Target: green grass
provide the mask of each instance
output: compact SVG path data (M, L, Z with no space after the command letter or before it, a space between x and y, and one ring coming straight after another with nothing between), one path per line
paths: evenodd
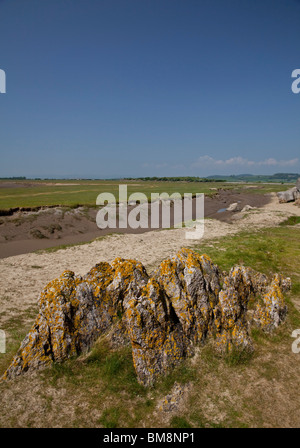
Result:
M200 253L205 253L210 256L214 263L218 264L220 268L227 271L234 265L239 264L243 264L249 266L266 274L270 274L276 272L281 272L288 276L295 271L294 267L297 266L300 255L300 247L299 243L300 229L296 228L292 230L283 227L265 229L257 232L244 232L234 236L222 238L214 242L213 246L209 243L203 241L200 246L195 249Z
M55 363L47 373L51 379L51 384L56 386L59 380L67 377L74 386L81 384L83 372L85 375L85 385L90 387L100 378L105 379L106 383L106 391L117 393L125 389L131 395L139 394L143 393L145 389L137 381L135 371L133 366L131 350L130 347L123 347L119 350L113 351L104 343L97 343L86 358L87 359L75 358L61 364Z
M284 221L280 223L280 226L292 226L300 223L300 217L298 216L291 216Z
M100 193L108 192L113 194L118 202L119 194L119 185L124 184L128 186L128 196L135 192L144 193L149 201L152 193L158 193L167 192L169 195L175 192L184 193L195 193L215 194L211 188L232 188L231 186L216 182L202 183L178 182L156 182L138 181L134 182L130 181L127 182L117 181L69 181L70 185L64 181L65 185L55 185L54 180L50 186L47 182L36 182L28 181L28 187L12 188L0 188L0 210L6 210L10 208L21 207L34 207L59 205L73 207L80 205L95 206L97 197ZM62 183L60 180L55 182Z
M105 428L117 428L119 425L120 413L120 409L116 407L109 407L103 411L102 417L98 419L97 423L99 423Z
M6 339L6 353L0 355L0 376L2 375L11 362L25 336L29 331L32 324L37 314L38 310L37 306L30 306L23 310L9 308L6 312L2 312L0 316L1 320L0 328L5 331ZM0 298L0 301L10 301L9 297L4 296Z
M258 183L256 183L252 182L254 183L241 184L237 184L236 189L240 192L246 192L246 191L257 194L266 194L275 192L275 193L283 191L285 191L291 188L291 184L281 184L263 183L256 182Z
M49 384L56 389L63 387L67 390L69 394L76 396L78 389L84 397L88 397L88 406L91 411L95 409L98 411L102 409L101 416L93 423L108 428L113 428L119 426L127 426L134 427L137 423L149 410L153 404L152 400L147 400L147 395L149 391L143 386L138 383L132 360L131 346L123 347L113 352L105 342L101 341L94 346L90 353L86 356L71 359L61 364L56 363L41 373L45 386ZM128 410L135 401L134 409L129 414ZM85 417L81 416L82 425L86 426Z
M149 201L151 198L151 193L161 193L165 192L171 195L173 193L178 192L183 195L185 193L203 193L207 195L214 195L219 188L226 189L233 189L236 191L258 193L262 194L275 191L280 191L289 188L289 185L248 184L232 184L228 182L199 182L145 181L137 180L133 181L85 180L71 180L31 181L28 180L20 182L20 188L0 188L0 210L7 210L11 208L22 207L29 207L52 206L59 205L69 207L76 207L79 205L96 206L96 198L101 193L108 192L113 194L117 201L119 196L119 185L124 184L128 186L128 196L132 193L137 192L144 193ZM26 188L22 185L27 184ZM252 185L253 189L248 187Z
M253 356L253 353L245 350L237 350L235 346L233 346L233 348L225 354L224 359L225 362L230 366L237 366L242 364L246 364L250 362Z

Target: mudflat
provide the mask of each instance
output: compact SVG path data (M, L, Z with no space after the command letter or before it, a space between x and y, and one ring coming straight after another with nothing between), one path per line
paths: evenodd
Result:
M88 242L111 233L124 234L141 234L154 230L149 227L148 229L134 228L99 229L96 222L98 208L85 206L75 208L61 207L43 207L37 210L18 210L9 216L0 216L0 258L29 253L38 250L61 246ZM233 190L225 190L221 189L213 196L205 195L204 208L204 217L224 222L231 223L235 220L236 212L225 211L232 203L238 203L237 212L241 211L246 205L256 208L261 208L270 202L272 195L247 192L240 193ZM134 207L128 207L128 212ZM149 217L151 212L149 204ZM171 213L171 226L173 224Z

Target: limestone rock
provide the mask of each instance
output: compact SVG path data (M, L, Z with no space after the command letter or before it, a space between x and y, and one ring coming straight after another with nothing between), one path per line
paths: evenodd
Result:
M148 284L144 293L139 298L133 297L127 301L126 308L126 325L131 343L132 347L133 360L135 368L139 381L145 385L151 385L161 373L165 373L173 367L185 357L191 353L190 348L190 343L183 331L175 315L172 311L167 309L166 300L161 291L159 286L155 281L151 279Z
M230 204L226 210L229 211L235 212L238 211L239 206L238 203L234 203Z
M288 191L278 192L277 194L280 203L292 202L300 198L300 178L299 178L296 183L296 186L287 190Z
M154 276L165 292L168 302L168 307L173 309L185 335L196 344L204 340L209 329L213 318L213 309L217 302L220 289L219 274L218 267L212 263L210 259L205 255L200 255L188 249L182 249L175 257L163 261L158 269L154 274Z
M117 259L111 264L103 262L95 265L85 276L77 276L69 270L47 285L39 297L39 312L36 320L2 379L9 379L28 370L40 368L88 352L100 335L108 337L112 345L130 344L138 381L147 386L153 384L159 375L166 373L184 358L193 355L195 347L206 342L208 338L213 337L217 348L222 352L234 349L252 351L253 346L249 333L250 324L258 325L265 331L271 331L284 321L287 310L282 294L290 288L290 280L276 274L271 283L266 276L243 266L236 266L227 273L223 274L207 255L201 255L189 249L182 249L174 257L164 260L150 277L142 264L134 260ZM253 317L249 319L248 307L250 301L256 303ZM257 296L263 296L262 303L258 303Z
M249 205L245 205L242 210L242 212L246 212L254 209L256 208Z
M296 198L296 194L297 190L296 187L294 187L286 191L282 192L278 192L277 195L279 199L279 202L290 202L295 200Z
M175 257L163 261L148 283L142 294L139 298L133 297L127 302L126 311L127 326L132 345L134 365L139 379L144 384L151 384L159 374L164 373L177 364L184 357L192 355L193 351L193 345L199 342L203 342L212 325L213 313L213 307L216 305L220 288L218 269L207 256L201 256L187 249L183 249Z
M98 337L109 329L118 318L123 309L123 299L129 291L139 294L140 288L147 282L148 277L143 266L135 261L118 259L111 266L107 263L99 263L84 277L76 276L72 271L66 271L58 278L49 283L42 292L39 299L39 313L33 326L23 341L19 350L3 378L9 378L29 369L49 365L52 361L61 362L66 359L89 350Z

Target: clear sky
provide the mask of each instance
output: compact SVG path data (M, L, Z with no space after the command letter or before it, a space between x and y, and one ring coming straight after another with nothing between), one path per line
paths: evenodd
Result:
M119 177L232 174L253 173L300 172L300 96L291 92L292 71L300 68L300 1L296 0L11 0L0 0L0 68L6 72L6 93L0 95L0 176L55 177L89 177L106 178Z

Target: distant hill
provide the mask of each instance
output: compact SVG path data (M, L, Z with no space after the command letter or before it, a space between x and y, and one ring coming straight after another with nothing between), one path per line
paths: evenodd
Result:
M176 182L211 182L214 180L221 183L222 179L213 179L213 175L211 178L205 178L194 176L183 176L185 177L180 176L168 177L158 177L154 176L156 177L139 177L137 178L127 177L122 180L135 180L150 181L165 182L163 181Z
M26 177L24 176L21 176L17 177L0 177L0 180L26 180Z
M300 176L300 173L277 173L272 175L256 175L250 174L228 175L213 175L204 177L194 176L153 177L128 177L117 179L116 178L110 179L100 179L103 180L129 180L154 181L161 182L165 181L172 182L227 182L268 182L291 183L295 183ZM23 175L18 177L0 177L0 180L48 180L55 180L55 178L27 178ZM73 179L74 180L99 180L96 178L90 179L86 177L82 178ZM58 180L73 180L70 178L61 178Z
M205 177L189 176L181 177L183 176L167 177L152 177L126 178L122 180L133 180L152 181L163 182L161 181L178 182L214 182L222 182L226 181L231 182L264 182L295 183L300 176L300 174L296 173L278 173L271 175L255 175L251 174L229 175L214 175Z
M230 175L229 176L223 175L218 175L208 176L207 179L214 180L228 181L235 182L241 181L244 182L281 182L285 183L286 182L295 183L300 176L300 174L296 173L277 173L272 175L254 175L250 174Z

